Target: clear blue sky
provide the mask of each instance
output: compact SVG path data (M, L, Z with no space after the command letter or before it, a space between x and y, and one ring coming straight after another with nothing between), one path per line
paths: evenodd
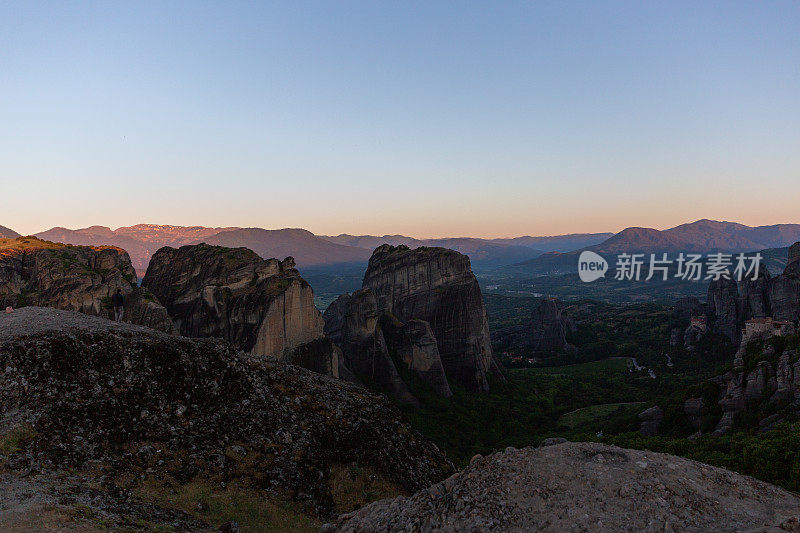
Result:
M418 236L499 236L616 230L632 224L662 228L704 217L756 224L800 221L800 2L296 2L23 2L0 2L0 223L27 234L57 225L72 227L153 223L307 228L317 233L403 233Z

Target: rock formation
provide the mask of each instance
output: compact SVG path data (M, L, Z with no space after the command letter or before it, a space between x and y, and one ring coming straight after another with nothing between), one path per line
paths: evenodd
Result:
M658 406L654 406L638 414L638 417L640 421L640 427L639 431L642 436L653 436L658 435L661 423L664 417L664 411Z
M124 321L131 322L167 332L173 332L175 328L165 309L150 292L137 287L135 274L127 253L116 247L73 246L43 241L34 237L23 237L15 239L0 239L0 306L22 307L30 305L51 307L111 318L111 297L117 289L121 290L125 302Z
M374 294L368 289L362 289L351 294L342 295L327 308L324 315L324 334L341 349L345 366L364 382L375 385L401 403L416 404L416 400L411 394L399 374L390 356L382 330L379 326L379 315Z
M166 247L158 250L153 256L141 285L152 291L163 303L182 335L193 337L217 337L225 339L240 349L265 358L289 361L297 348L323 337L323 321L314 304L313 290L294 267L292 257L282 261L261 258L251 250L244 248L228 248L201 244L184 246L177 249ZM329 361L311 365L317 368L333 368L338 366L335 353L319 354Z
M537 448L509 449L485 457L476 455L465 470L411 496L377 501L359 510L341 516L334 522L323 527L323 532L398 531L631 531L795 531L800 521L800 498L790 492L736 473L682 458L654 452L633 450L589 442L561 444Z
M331 517L335 510L354 505L338 496L333 479L341 470L355 486L369 482L384 487L373 498L418 490L451 475L453 467L438 448L410 427L390 401L357 385L325 377L296 366L270 363L236 350L220 339L190 339L76 313L31 307L0 315L0 436L15 428L28 428L28 437L16 452L1 451L0 467L4 473L77 469L100 490L133 492L161 487L172 494L188 483L205 483L215 490L232 483L262 492L258 493L288 497L323 517Z
M789 248L788 263L782 275L772 276L762 267L756 280L747 278L738 283L734 280L721 279L717 281L712 281L708 290L708 303L709 311L714 318L714 330L727 336L735 343L739 342L744 321L753 318L772 317L774 320L796 322L800 319L800 249L800 242Z
M736 345L740 337L740 329L738 305L738 300L739 296L737 282L732 279L721 278L711 282L708 289L707 305L711 314L714 318L713 328L716 332L726 336Z
M535 352L540 353L556 353L569 347L565 337L568 329L565 319L562 317L561 306L557 299L553 298L544 298L536 309L532 312L531 340L531 344Z
M712 380L720 389L718 404L722 407L723 414L716 427L714 435L722 435L734 428L737 417L740 413L765 400L770 404L786 401L789 405L788 411L769 422L773 424L781 421L785 416L796 415L797 409L791 407L793 401L800 406L800 357L795 350L785 350L774 362L769 344L766 344L764 358L754 363L750 369L738 368L716 377Z
M414 373L437 394L444 397L450 397L452 394L439 353L436 339L428 322L417 319L410 320L405 323L401 323L391 316L384 313L381 320L382 329L389 347L406 368Z
M375 295L379 311L391 314L402 322L418 319L428 322L435 337L441 361L449 379L457 381L470 391L486 392L490 388L486 376L491 373L503 380L500 367L492 355L486 312L477 281L471 270L469 258L457 252L441 248L419 248L412 250L405 246L382 245L372 253L362 286L371 289Z
M705 405L702 397L697 398L689 398L684 403L684 413L690 425L695 429L699 431L702 428L704 411Z

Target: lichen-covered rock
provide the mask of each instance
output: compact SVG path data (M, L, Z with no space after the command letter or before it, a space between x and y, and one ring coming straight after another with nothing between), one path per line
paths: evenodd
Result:
M280 362L271 362L237 350L220 339L190 339L76 313L32 307L0 315L0 435L16 424L28 424L32 430L25 454L15 459L15 469L75 467L103 475L104 486L118 484L131 491L149 480L178 485L199 481L218 486L232 482L302 502L323 516L331 516L337 504L332 472L354 465L397 491L412 492L448 477L454 469L439 449L410 427L390 401L361 387Z
M412 496L381 500L339 517L336 521L323 527L323 532L486 531L530 532L601 531L635 532L652 531L795 531L800 521L800 497L778 487L726 470L683 458L654 452L624 449L602 444L588 443L566 443L537 448L511 449L484 457L476 457L465 470Z
M136 276L128 254L122 249L109 246L75 246L41 240L34 237L23 237L15 239L0 239L0 307L44 306L73 311L109 318L113 317L111 297L119 288L124 298L124 321L142 325L167 332L174 332L175 328L165 309L154 295L136 286Z
M219 337L252 354L274 359L288 359L295 349L322 337L323 322L320 314L314 305L312 289L294 267L294 259L288 258L282 262L275 259L264 260L247 248L228 248L201 244L172 248L166 247L159 250L152 257L142 285L154 293L164 305L181 333L193 337Z
M477 280L471 270L469 258L453 250L422 247L412 250L405 246L382 245L372 253L362 286L373 290L380 311L390 313L403 323L416 318L428 322L436 339L440 358L449 379L456 380L469 390L485 392L489 390L487 375L492 373L503 380L499 365L493 358L486 313Z
M379 325L379 314L374 294L368 289L362 289L350 294L342 295L327 308L324 315L325 335L341 349L345 365L350 370L363 382L374 385L401 403L416 404L417 402L402 379L389 353L382 330Z

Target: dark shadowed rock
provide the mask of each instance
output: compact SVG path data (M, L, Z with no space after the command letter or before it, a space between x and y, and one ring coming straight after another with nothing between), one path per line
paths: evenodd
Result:
M29 305L50 307L109 318L113 317L111 297L119 288L124 298L124 321L143 325L166 332L174 332L175 328L166 311L155 296L148 291L137 287L135 273L127 253L119 248L107 246L96 247L67 245L45 241L32 237L23 237L15 239L0 239L0 306L23 307Z
M684 403L684 413L692 427L693 427L697 430L701 430L704 411L704 403L702 398L689 398Z
M644 436L654 436L658 435L661 423L664 416L663 410L659 406L654 406L638 414L638 417L640 421L640 428L639 432Z
M289 359L294 350L322 337L323 322L320 314L314 305L312 289L294 267L294 260L263 259L247 248L229 248L201 244L174 248L164 247L153 255L141 285L152 291L162 302L182 334L193 337L219 337L252 354L274 359ZM332 365L330 361L313 366L317 368Z
M755 280L748 276L739 283L739 300L738 304L739 320L740 328L745 320L752 318L768 317L771 316L770 293L771 276L765 268L761 268L759 275Z
M532 314L531 337L531 345L536 352L543 353L551 353L560 351L568 347L566 339L567 326L565 321L562 316L560 302L554 298L544 298Z
M388 315L384 314L381 320L381 326L390 351L394 351L401 364L414 373L437 394L444 397L451 397L452 393L439 354L436 339L429 324L423 320L413 319L403 324Z
M411 394L399 374L389 354L385 339L379 324L379 315L374 294L368 289L362 289L350 294L342 295L327 308L324 315L324 330L326 337L335 343L341 350L345 365L350 370L362 381L374 385L402 403L417 404L416 400Z
M736 345L740 339L739 310L738 306L739 296L737 282L732 279L721 278L711 282L708 289L707 307L714 318L714 331L726 336Z
M412 250L405 246L382 245L372 253L362 286L373 290L380 311L390 313L403 323L416 318L428 322L436 339L441 360L449 379L455 380L471 391L489 391L487 376L491 372L503 380L499 365L493 358L486 313L478 283L472 272L468 257L457 252L441 248L419 248Z
M800 261L800 242L796 242L789 248L788 257L787 267L794 265Z
M796 262L787 267L783 275L775 277L770 281L769 288L769 301L772 318L776 320L791 321L796 321L800 320L800 269L796 272L792 271L794 266L799 266L800 262Z

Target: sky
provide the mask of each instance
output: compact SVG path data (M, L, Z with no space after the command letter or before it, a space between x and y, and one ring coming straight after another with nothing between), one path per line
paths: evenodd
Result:
M0 224L26 234L57 226L76 228L97 224L114 228L139 223L219 226L302 227L319 234L403 234L419 237L467 236L492 237L614 231L630 226L664 228L702 218L736 221L752 225L800 222L800 2L643 2L293 1L287 2L13 2L0 2Z

